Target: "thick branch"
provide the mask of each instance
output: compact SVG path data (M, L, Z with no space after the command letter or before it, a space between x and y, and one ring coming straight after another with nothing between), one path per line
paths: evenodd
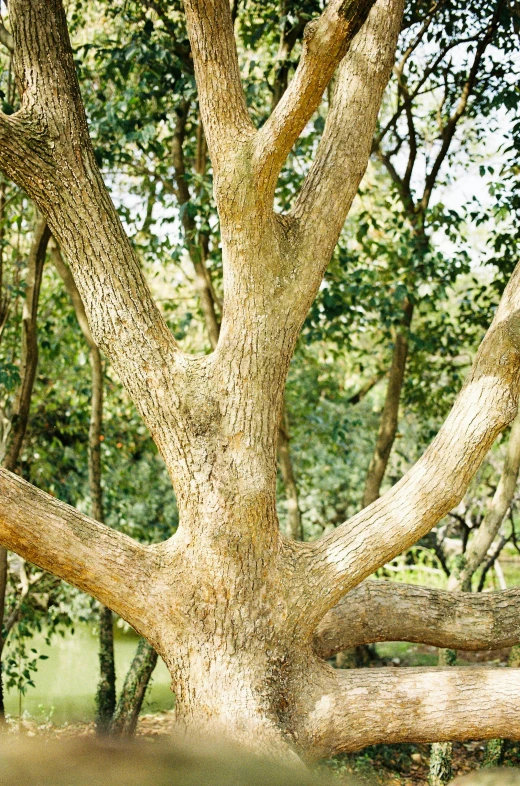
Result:
M353 41L338 70L331 107L329 111L324 132L314 163L305 181L292 214L301 222L305 247L322 249L323 258L328 260L335 246L349 209L366 168L382 96L391 72L402 15L402 0L378 0L370 12L367 21Z
M492 324L480 347L471 372L445 423L424 455L407 474L382 497L311 547L311 562L305 578L309 603L317 617L316 622L347 592L372 573L423 536L460 501L472 477L498 434L516 416L518 405L520 362L520 268L517 267L506 289ZM304 620L310 620L311 616L306 608Z
M315 648L320 657L328 658L337 652L365 644L387 641L402 641L422 643L438 647L471 651L498 649L512 646L520 642L520 588L491 593L452 592L392 582L367 580L346 595L321 621L315 634Z
M149 582L147 571L153 568L153 550L110 528L91 519L4 469L0 469L0 497L2 501L0 512L0 543L24 558L94 596L114 610L140 632L149 623L152 612L149 602Z
M453 668L434 669L412 668L401 669L387 668L374 669L336 670L329 690L324 691L320 698L313 697L308 717L308 746L315 756L330 755L379 743L428 742L506 737L512 739L520 739L520 669L497 669L481 667Z
M188 32L191 44L202 119L215 172L217 192L219 177L223 168L236 153L238 147L252 137L255 131L248 112L241 82L230 6L228 0L185 0L184 4Z
M259 170L267 170L266 186L269 193L273 193L279 172L289 152L308 121L320 103L323 93L340 61L344 56L351 41L364 23L375 0L330 0L321 16L306 26L303 38L303 49L299 64L292 80L271 115L258 134L255 142L254 159Z
M151 296L135 252L128 240L99 173L86 125L63 8L60 0L10 0L9 10L15 44L15 69L22 92L22 110L12 117L0 116L0 168L24 189L40 208L68 260L87 313L94 339L112 361L116 372L129 391L153 433L164 433L157 422L157 402L161 390L171 386L170 376L178 356L175 343ZM142 384L142 367L147 368L153 383Z

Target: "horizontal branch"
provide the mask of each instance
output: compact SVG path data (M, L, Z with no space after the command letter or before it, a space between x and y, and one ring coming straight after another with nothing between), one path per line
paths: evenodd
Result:
M340 651L369 643L392 641L416 642L438 647L470 651L498 649L512 646L520 642L520 589L489 593L452 592L392 582L367 580L346 595L321 621L315 634L315 648L320 657L327 658Z
M492 324L481 344L469 376L442 428L423 456L402 479L380 498L332 532L308 547L309 563L304 579L308 604L302 611L303 624L317 624L324 615L341 597L380 567L427 534L440 519L460 502L471 479L497 436L517 414L520 377L520 266L515 271L505 291Z
M148 622L152 612L148 602L149 587L147 574L153 566L153 550L112 529L93 520L71 507L31 485L16 475L0 467L0 544L20 556L95 597L115 611L140 632Z
M405 668L401 669L391 668L336 670L330 678L330 688L317 697L313 695L307 718L306 734L302 735L306 746L314 756L331 755L381 743L430 742L471 739L476 740L498 738L520 739L520 669L475 667L458 668L452 667L443 669Z
M375 0L331 0L320 17L307 24L304 32L302 54L293 78L271 115L255 138L254 160L258 171L266 170L267 178L266 186L270 195L274 190L279 172L289 152L321 101L323 93L340 61L344 56L350 43L364 23Z

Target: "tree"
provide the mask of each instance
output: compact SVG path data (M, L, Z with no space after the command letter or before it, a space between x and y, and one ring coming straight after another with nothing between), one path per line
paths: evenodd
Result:
M375 570L429 531L458 501L498 433L516 416L520 379L519 270L513 275L463 388L438 436L410 472L381 498L312 545L283 539L276 514L276 451L287 369L303 321L315 296L367 164L379 107L392 65L402 12L401 0L362 2L334 0L306 27L299 66L274 110L258 131L251 121L242 89L228 0L185 0L185 11L205 133L214 173L214 190L221 226L224 269L224 304L219 341L213 354L196 357L182 353L151 296L136 255L101 178L90 141L61 0L9 0L9 12L22 105L18 113L0 115L0 168L35 200L67 259L86 310L95 342L108 358L134 401L167 466L177 497L180 521L176 535L159 545L144 545L76 511L4 469L0 470L0 543L91 594L123 617L152 644L170 669L179 722L211 733L221 732L252 748L282 757L327 755L380 741L433 740L520 735L520 671L475 669L333 670L317 655L316 630L339 601ZM274 213L273 204L279 172L336 70L331 105L317 154L291 211ZM455 623L466 594L443 595ZM495 612L518 597L499 594L486 600ZM438 642L445 646L446 631L438 624Z

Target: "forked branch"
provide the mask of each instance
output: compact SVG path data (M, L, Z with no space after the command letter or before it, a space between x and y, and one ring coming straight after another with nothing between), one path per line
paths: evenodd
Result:
M347 214L366 168L382 97L393 65L397 38L400 30L403 4L401 0L377 0L360 32L355 37L339 67L332 99L323 135L313 164L292 212L302 226L302 247L322 250L319 256L328 261L336 244Z
M69 264L86 311L94 340L112 362L114 369L132 397L150 430L165 438L157 443L164 457L172 441L172 434L166 435L163 425L166 402L164 391L171 388L171 375L177 370L180 356L176 343L152 297L135 251L128 239L99 172L89 135L74 64L62 0L10 0L9 10L15 44L15 69L22 92L22 109L13 116L0 115L0 168L34 200L44 215ZM177 435L186 428L177 416L171 428ZM147 368L148 380L143 380L142 368Z
M452 592L392 582L367 580L346 595L321 621L315 634L315 648L320 657L328 658L337 652L365 644L388 641L401 641L421 643L444 648L476 651L509 647L520 642L520 589L489 593Z
M303 50L295 75L267 121L257 135L255 142L255 166L266 174L265 185L270 196L273 194L279 172L288 154L308 121L320 103L323 93L340 61L344 56L349 45L366 20L375 0L331 0L319 18L307 24L303 38Z

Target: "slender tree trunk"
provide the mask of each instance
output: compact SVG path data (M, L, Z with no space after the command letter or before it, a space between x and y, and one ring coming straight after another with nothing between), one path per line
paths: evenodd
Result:
M52 247L52 257L54 265L63 282L74 308L79 325L90 351L91 379L91 406L88 445L88 464L91 511L92 518L100 522L104 521L103 499L101 480L101 441L103 409L103 366L101 354L93 338L81 298L69 269L63 259L59 247L54 243ZM96 731L102 735L108 733L116 705L116 683L112 610L101 604L99 610L99 654L100 676L96 698L97 709L96 722Z
M111 722L116 706L116 682L114 648L113 623L112 611L104 605L100 605L99 612L99 654L100 676L96 696L96 732L102 736L110 733Z
M302 523L298 497L298 490L291 457L289 445L288 419L285 406L282 414L283 420L279 430L278 445L278 458L280 469L284 483L287 501L287 535L295 540L301 541L303 537Z
M135 732L140 712L149 682L157 663L158 657L156 651L145 639L141 638L131 665L127 673L125 680L110 727L111 734L124 737L132 736Z
M400 399L404 378L408 348L408 332L413 314L413 305L408 301L404 309L403 325L396 330L392 360L389 372L387 390L374 452L367 474L362 504L364 509L379 497L380 489L397 431Z
M50 235L46 220L40 217L36 221L28 262L25 298L22 317L22 346L20 362L20 383L13 406L10 425L1 448L2 456L2 466L11 471L15 470L23 444L28 422L32 396L38 361L37 326L37 315L43 269ZM5 710L1 664L1 659L5 642L4 627L5 607L8 573L7 550L0 546L0 720L5 718ZM0 255L2 250L0 236Z
M443 786L448 783L453 778L452 761L453 744L449 742L440 742L432 744L430 752L429 786ZM456 662L456 652L450 649L440 649L438 659L439 667L454 666Z

